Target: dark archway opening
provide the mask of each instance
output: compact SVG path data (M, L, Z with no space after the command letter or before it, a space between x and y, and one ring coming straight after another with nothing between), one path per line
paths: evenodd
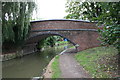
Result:
M75 48L75 43L74 43L67 38L60 35L56 35L52 34L53 35L44 35L44 37L39 40L36 45L37 52L38 51L44 50L45 47L49 48L47 47L53 47L64 46L64 49L71 48Z

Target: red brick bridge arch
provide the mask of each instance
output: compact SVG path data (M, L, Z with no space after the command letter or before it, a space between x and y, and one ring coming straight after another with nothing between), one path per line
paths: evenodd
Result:
M91 22L87 21L74 20L60 19L58 20L49 20L33 21L31 23L31 27L30 34L29 38L28 38L26 43L29 44L36 43L42 39L50 36L56 35L61 36L68 39L69 41L73 43L73 45L77 45L77 50L79 51L84 50L86 49L95 47L100 46L100 40L99 42L97 38L99 37L98 30L97 32L98 26L97 28L96 23Z

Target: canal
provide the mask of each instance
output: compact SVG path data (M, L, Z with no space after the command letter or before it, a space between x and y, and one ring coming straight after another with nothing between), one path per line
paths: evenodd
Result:
M48 64L53 57L57 54L58 54L63 51L66 47L66 46L68 47L70 47L70 44L69 46L67 45L65 46L60 46L55 47L51 48L48 48L41 52L36 52L25 56L21 58L18 58L7 61L4 61L2 64L2 74L3 78L26 78L39 77L43 74L44 70L43 70Z

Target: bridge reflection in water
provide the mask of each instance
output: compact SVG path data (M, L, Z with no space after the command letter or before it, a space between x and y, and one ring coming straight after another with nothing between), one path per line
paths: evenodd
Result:
M45 51L35 53L25 56L24 57L15 59L8 61L3 62L3 70L2 68L3 72L3 78L27 78L38 77L42 75L43 71L43 69L47 66L49 62L55 55L60 53L60 52L64 50L64 46L60 46L56 47L50 48L43 50ZM70 44L69 47L71 46Z

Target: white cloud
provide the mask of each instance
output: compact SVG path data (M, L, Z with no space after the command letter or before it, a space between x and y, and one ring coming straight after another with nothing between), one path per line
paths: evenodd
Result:
M34 11L34 13L33 17L35 17L43 19L64 19L62 18L68 14L65 12L65 8L66 0L36 0L37 6L37 15Z

